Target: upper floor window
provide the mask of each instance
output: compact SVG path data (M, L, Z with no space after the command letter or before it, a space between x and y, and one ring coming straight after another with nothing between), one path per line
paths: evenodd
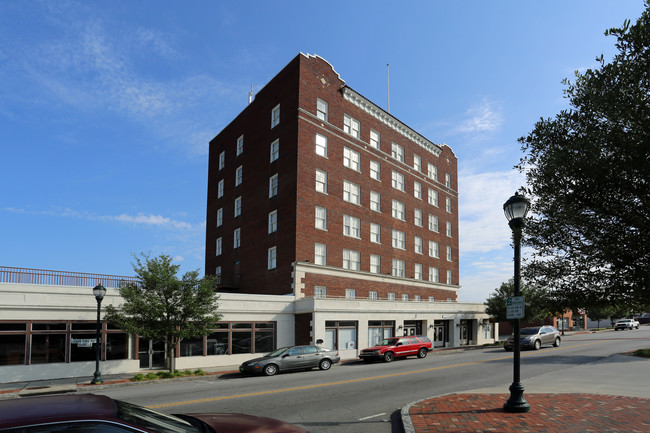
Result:
M235 186L237 186L241 184L242 183L243 173L243 166L239 166L238 168L237 166L235 177Z
M236 150L236 154L237 156L241 154L243 152L244 142L244 135L242 135L237 139Z
M405 277L405 261L396 259L392 259L392 276L399 277Z
M317 298L325 298L327 297L327 293L326 286L315 286L314 289L314 297Z
M275 269L277 264L277 250L275 246L270 248L269 247L267 254L267 269Z
M234 237L233 248L235 249L240 247L241 241L241 230L242 229L238 228L234 230Z
M315 206L315 228L322 230L327 230L327 209L322 207L317 206L316 208Z
M368 299L371 300L377 300L378 298L378 292L376 291L369 291Z
M429 281L432 282L439 282L439 269L435 267L429 267Z
M345 291L345 295L346 299L355 299L356 297L356 290L354 289L346 289Z
M414 197L421 200L422 198L422 187L420 183L416 181L414 181Z
M404 148L396 143L392 143L391 150L391 157L399 161L404 162Z
M347 115L344 115L344 132L357 138L361 137L360 136L360 125L358 121L354 119Z
M240 196L236 198L234 204L234 217L237 217L241 215L242 204L242 200L241 196Z
M448 237L452 237L452 223L449 221L447 221L446 224L446 234Z
M270 148L270 162L272 162L278 159L279 157L279 139L277 139L271 143Z
M352 150L344 146L344 166L359 172L360 156L358 152Z
M392 187L399 190L403 192L405 191L405 180L404 175L398 172L394 171L392 171Z
M401 231L392 229L392 247L395 248L404 250L405 248L405 233Z
M452 270L447 270L447 279L446 283L449 285L453 284L452 281ZM448 300L450 300L449 297Z
M447 249L446 258L447 256L447 261L451 262L452 260L452 248L451 246L447 246L446 249Z
M414 264L414 279L421 280L423 279L422 270L422 264ZM421 297L418 295L416 295L415 298L416 301L420 301Z
M439 258L439 246L438 242L433 241L429 241L429 256L435 258Z
M360 238L360 219L358 218L347 215L343 215L343 232L344 236L347 236L356 238Z
M370 223L370 241L374 243L381 243L381 229L380 225L372 223Z
M327 194L327 178L328 176L326 172L320 170L316 170L316 185L315 187L316 191L322 193Z
M436 232L439 232L439 220L437 216L430 214L428 216L428 226L429 230Z
M446 197L445 199L446 205L446 211L449 213L453 212L452 211L452 202L450 197Z
M451 188L451 178L450 174L445 174L445 186L449 188Z
M314 252L314 263L317 265L321 265L325 266L326 264L327 248L325 244L316 243L315 245Z
M428 191L428 203L431 205L438 207L438 202L439 204L438 197L438 192L434 190L430 189Z
M417 155L413 155L413 167L417 172L421 172L421 157Z
M415 210L414 208L414 225L419 226L417 227L422 227L423 224L422 219L422 212L421 210L416 208Z
M372 211L381 212L380 206L381 196L378 192L372 191L370 193L370 208Z
M360 270L360 252L352 250L344 249L343 252L343 261L342 266L344 269L355 270Z
M376 161L370 161L370 177L373 179L380 181L381 178L380 173L380 163Z
M223 208L219 208L217 211L216 218L216 226L219 227L223 224Z
M315 138L316 148L316 154L325 157L327 157L328 145L327 141L327 137L324 136L319 134L316 134L316 140Z
M360 204L360 186L348 181L344 181L343 194L343 200L349 202L356 204Z
M381 273L381 256L377 255L370 255L370 272L373 273L377 273L377 274Z
M269 198L272 197L276 196L278 193L278 174L274 174L276 175L271 176L269 180Z
M392 214L393 218L395 218L404 221L405 219L405 204L396 200L392 200Z
M402 301L408 301L409 299L409 295L407 294L402 294Z
M280 104L279 104L272 109L271 118L271 128L273 128L279 124L280 122Z
M370 131L370 145L375 148L380 149L380 135L377 131L371 130Z
M224 192L224 181L223 179L219 181L218 184L217 198L221 198L223 196Z
M423 241L422 237L418 236L415 236L414 239L414 247L415 253L419 254L423 254Z
M438 174L437 167L430 163L428 163L428 165L427 176L432 179L437 181L438 179Z
M219 170L223 169L225 165L225 151L222 151L219 155Z
M274 210L268 214L268 234L272 233L277 232L277 221L278 223L277 216L277 210Z
M216 239L216 256L220 256L222 253L223 244L222 239L221 237L220 237Z
M328 121L328 103L320 99L317 99L317 117L322 120L326 122Z

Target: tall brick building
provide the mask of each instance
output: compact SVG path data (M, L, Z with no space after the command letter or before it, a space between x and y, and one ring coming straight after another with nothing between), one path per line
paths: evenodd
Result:
M433 304L457 302L459 286L457 158L448 146L435 144L348 86L328 62L317 56L299 54L262 89L245 109L210 142L206 240L206 274L218 275L220 292L284 295L293 294L297 299L328 300L353 300L388 301L394 305L407 301ZM315 304L296 314L296 343L317 339L314 323L320 308ZM415 320L404 332L426 333L425 325L436 321L432 314L427 320ZM300 329L312 329L301 336Z

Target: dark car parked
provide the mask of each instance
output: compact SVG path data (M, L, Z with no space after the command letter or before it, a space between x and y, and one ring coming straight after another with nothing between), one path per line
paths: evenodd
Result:
M560 347L561 341L560 333L554 326L541 326L539 327L532 327L522 328L520 331L520 346L522 349L527 348L531 348L536 350L540 349L543 344L550 344L556 347ZM514 335L511 335L504 344L504 349L511 352L514 348Z
M134 432L155 433L162 432L195 433L213 432L252 433L307 433L303 429L275 419L242 414L222 413L210 413L167 415L139 406L113 399L106 396L89 394L70 394L8 399L0 400L0 433L38 433L61 432L79 433Z
M309 370L317 367L321 370L328 370L332 364L340 362L340 357L337 352L317 346L303 345L305 346L293 346L280 348L262 357L253 359L245 362L239 367L240 372L246 374L264 374L268 376L272 376L281 371L298 370Z

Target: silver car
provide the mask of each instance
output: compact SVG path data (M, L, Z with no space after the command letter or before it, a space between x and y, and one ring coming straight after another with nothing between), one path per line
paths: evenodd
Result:
M281 371L298 370L309 370L317 367L321 370L326 370L330 369L331 365L340 362L340 357L337 352L317 346L306 345L302 346L293 346L280 348L262 357L253 359L245 362L239 367L240 372L246 374L264 374L268 376L272 376Z
M561 343L560 333L554 326L541 326L537 327L532 327L522 328L520 331L520 348L531 348L536 350L540 349L542 345L547 344L553 345L555 347L559 347ZM511 335L504 344L504 349L511 352L514 348L514 335Z

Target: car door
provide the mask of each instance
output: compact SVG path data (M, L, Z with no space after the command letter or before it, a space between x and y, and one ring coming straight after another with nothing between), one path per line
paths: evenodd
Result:
M409 346L408 354L411 355L415 355L417 354L420 347L420 342L417 338L413 337L409 337Z
M301 347L293 347L289 349L284 353L280 356L279 363L278 361L280 370L290 370L302 368L303 362L303 356Z
M319 349L313 346L303 346L303 364L304 368L311 368L318 367L321 360L323 356Z
M541 331L541 340L542 344L549 344L553 343L553 334L549 328L544 327Z
M408 354L409 348L409 342L407 337L401 337L403 338L399 338L399 340L396 346L395 351L395 355L398 356L405 356Z

